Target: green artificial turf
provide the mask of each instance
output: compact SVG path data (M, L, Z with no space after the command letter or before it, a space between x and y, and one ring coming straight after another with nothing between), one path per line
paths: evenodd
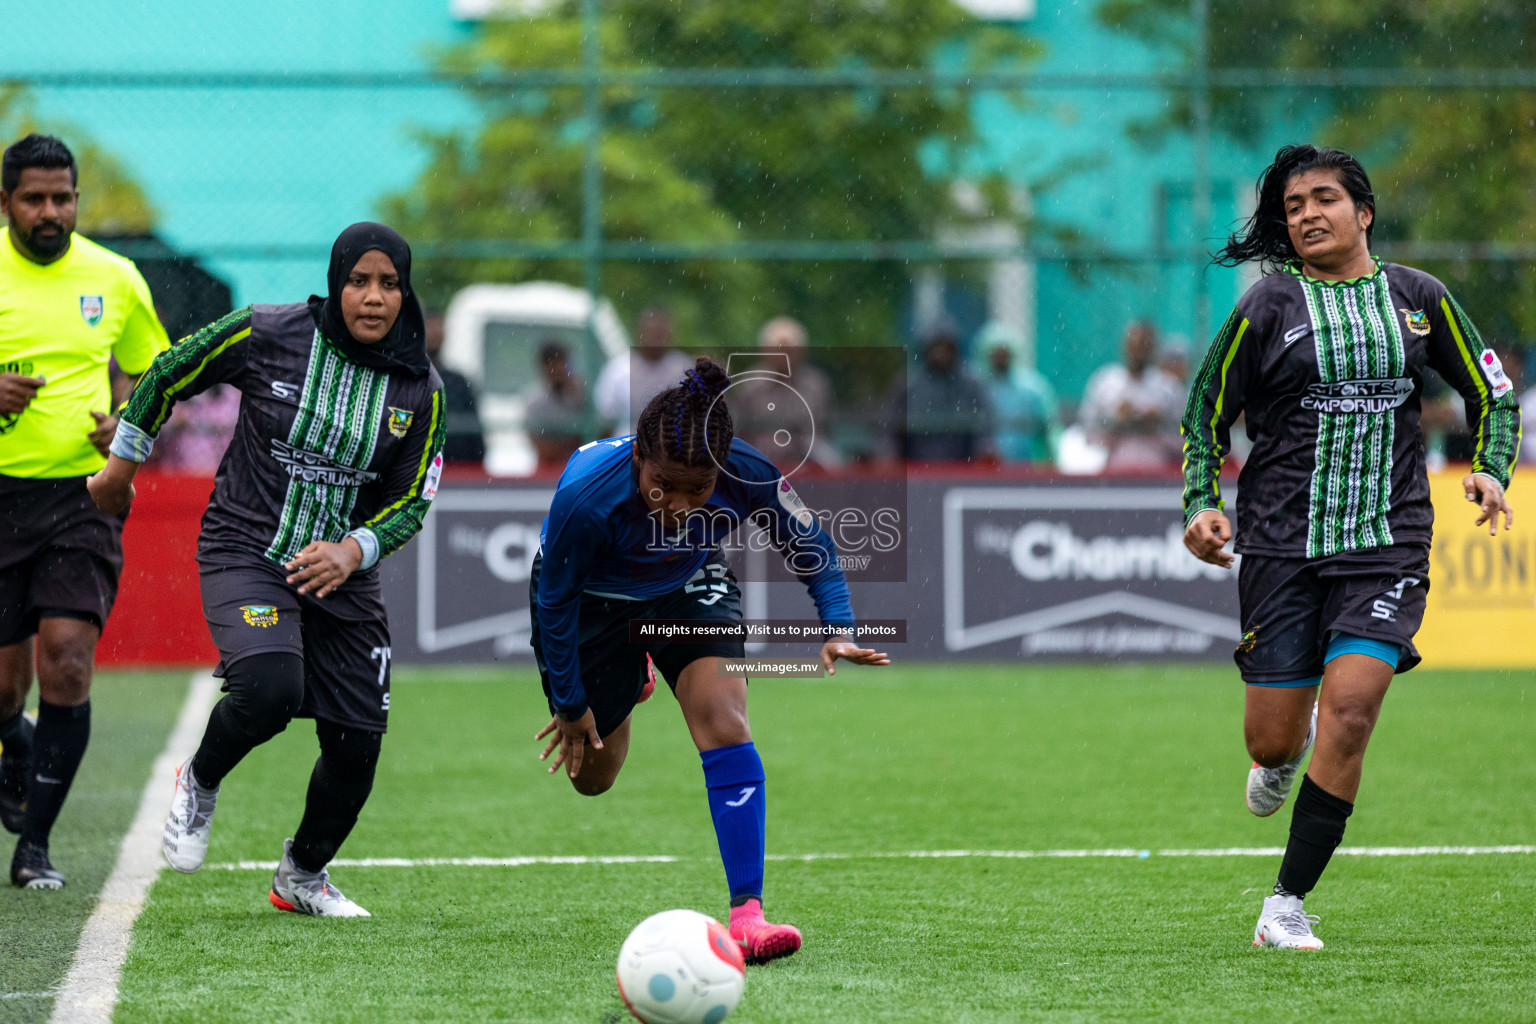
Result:
M0 1022L46 1021L52 1008L51 994L68 969L82 928L117 857L121 838L138 808L153 760L160 753L188 690L188 673L167 673L98 673L92 694L92 733L90 745L50 841L51 860L67 877L66 887L56 891L23 891L10 887L8 873L15 837L0 831L0 867L7 875L0 887Z
M1225 667L904 666L841 670L836 680L754 682L751 717L768 773L770 854L841 854L843 858L769 863L768 915L802 927L807 945L796 957L753 970L733 1021L1536 1020L1536 960L1528 936L1536 919L1536 854L1336 859L1308 905L1329 948L1314 954L1253 949L1252 925L1278 865L1275 856L1170 857L1162 849L1283 846L1289 813L1256 820L1242 806L1241 685ZM542 774L532 733L548 718L531 672L397 672L378 785L343 858L671 855L675 863L334 868L333 881L376 916L368 920L323 921L275 912L264 900L271 871L208 868L193 877L162 872L139 923L123 979L118 1021L441 1021L616 1022L624 1014L612 982L616 952L628 929L653 911L684 905L724 918L727 907L696 754L666 691L637 711L630 761L613 791L593 800ZM1536 843L1536 760L1524 756L1536 715L1536 679L1529 673L1413 673L1396 683L1376 732L1348 846L1490 845ZM315 747L311 724L298 721L229 776L221 795L209 865L276 858L297 823ZM870 856L914 851L1112 849L1149 850L1148 858L912 858Z

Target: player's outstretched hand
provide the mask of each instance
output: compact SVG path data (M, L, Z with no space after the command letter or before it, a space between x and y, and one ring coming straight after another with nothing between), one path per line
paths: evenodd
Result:
M569 722L558 714L534 736L536 741L551 737L540 757L541 761L548 759L550 754L557 751L555 759L547 771L552 774L564 764L570 777L574 779L579 775L585 752L585 745L590 744L595 749L603 749L603 744L595 729L595 717L589 707L579 719Z
M1512 528L1512 510L1506 499L1504 490L1498 482L1487 476L1479 473L1466 476L1462 482L1468 500L1480 505L1481 513L1474 525L1480 526L1487 522L1491 537L1497 533L1499 512L1504 513L1504 527L1506 531Z
M361 564L363 556L361 548L357 541L349 537L338 543L316 541L303 548L284 568L290 572L286 582L298 585L298 594L314 593L316 599L325 597L348 579Z
M1234 563L1234 556L1223 550L1232 535L1229 519L1221 512L1214 509L1206 509L1196 514L1189 524L1184 537L1185 546L1196 557L1205 562L1228 569Z
M836 659L841 658L856 664L869 665L886 665L890 663L888 655L874 650L861 648L851 641L839 639L834 639L826 642L820 652L820 656L828 675L835 675L836 671L834 664Z
M134 497L135 491L132 482L138 468L138 464L110 454L103 469L88 477L86 482L88 493L99 510L110 515L118 515L126 509Z
M16 373L0 373L0 415L17 415L24 412L39 390L47 382L41 377L31 377Z
M89 441L104 458L110 454L110 447L116 432L118 422L117 417L92 410L89 414L95 419L96 425L88 436Z

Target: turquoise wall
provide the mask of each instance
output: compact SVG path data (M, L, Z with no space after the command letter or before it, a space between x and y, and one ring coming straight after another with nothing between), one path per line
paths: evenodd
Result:
M43 84L33 88L40 117L82 129L117 157L145 189L160 216L159 230L175 247L213 255L209 268L232 282L237 303L294 301L323 288L328 245L347 223L377 217L380 196L409 185L423 166L423 152L412 140L417 128L445 128L471 121L474 109L449 88L369 89L67 87ZM448 0L276 0L192 3L185 0L50 0L44 33L19 32L16 18L0 37L0 67L5 78L111 72L236 75L250 73L418 72L428 67L431 50L465 38L470 28L449 18ZM261 248L303 246L303 254L276 258ZM90 203L90 168L82 168L82 204Z

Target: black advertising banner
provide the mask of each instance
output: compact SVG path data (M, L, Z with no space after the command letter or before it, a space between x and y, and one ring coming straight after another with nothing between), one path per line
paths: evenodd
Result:
M969 473L964 478L916 477L901 482L838 480L796 482L800 500L832 530L844 508L872 509L879 517L844 515L838 537L859 620L902 623L901 640L871 640L897 658L1004 660L1228 659L1238 638L1236 572L1199 563L1183 547L1179 490L1175 483L1044 479L993 482ZM395 660L404 663L530 660L528 577L551 492L549 485L444 486L420 536L383 565ZM804 588L785 571L779 555L748 525L728 553L742 583L744 616L752 622L802 622L816 617ZM748 650L770 658L813 654L816 643L796 644L748 641Z

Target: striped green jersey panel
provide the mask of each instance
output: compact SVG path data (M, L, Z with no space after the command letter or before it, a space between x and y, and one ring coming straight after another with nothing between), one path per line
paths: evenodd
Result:
M1395 405L1378 412L1342 411L1320 405L1310 492L1307 556L1320 557L1346 551L1392 544L1388 518L1392 499L1391 479L1396 428ZM1406 355L1384 268L1372 276L1345 282L1318 282L1298 274L1312 324L1318 370L1324 393L1346 395L1361 382L1392 381L1403 377Z
M372 459L389 383L387 374L346 360L323 336L316 331L297 413L288 435L290 448L322 456L328 464L372 478L365 470ZM291 473L278 526L266 553L274 561L286 562L312 541L338 542L346 535L359 487L359 480L338 481L323 473L313 480Z

